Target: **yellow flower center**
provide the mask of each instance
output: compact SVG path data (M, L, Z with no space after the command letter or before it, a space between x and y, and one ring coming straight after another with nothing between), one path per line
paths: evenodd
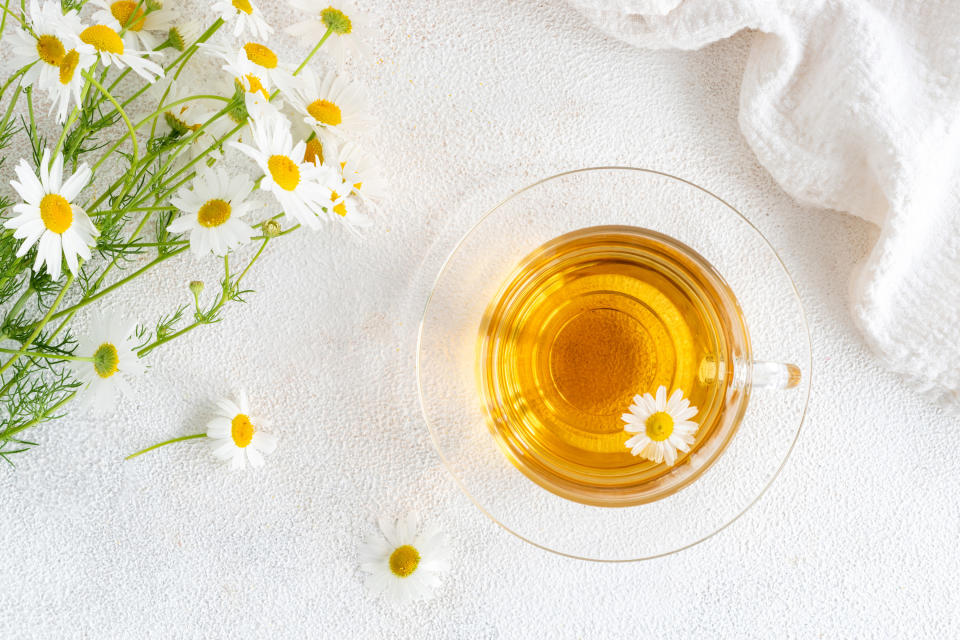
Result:
M50 35L42 35L38 37L36 47L39 58L46 63L55 66L59 66L65 54L65 49L62 43L56 36Z
M64 57L59 67L59 82L64 85L69 84L72 80L79 62L79 54L75 49L71 49Z
M298 185L300 181L300 170L296 163L288 157L284 155L272 155L268 161L268 168L274 182L282 188L288 191L293 191Z
M307 107L307 111L314 119L323 124L331 126L336 126L342 123L342 113L340 108L334 103L324 99L320 99L310 103Z
M319 139L320 138L314 138L306 142L306 148L304 156L304 162L310 162L318 166L322 164L324 159L323 150L323 146Z
M73 219L72 207L68 201L58 194L47 194L41 200L39 208L42 221L47 229L57 234L62 234L71 227Z
M274 69L277 65L278 59L275 53L270 49L264 45L251 42L244 45L243 48L248 59L255 64L268 69Z
M124 44L118 33L106 25L93 25L83 30L80 35L82 41L92 46L99 51L103 51L114 54L122 55L124 52Z
M341 11L333 7L329 7L321 11L321 19L326 27L339 35L345 35L352 32L352 23L349 17Z
M145 21L145 12L141 9L137 9L137 2L129 0L119 0L111 4L110 10L114 18L119 22L122 27L126 27L130 31L140 32L143 29ZM130 20L133 16L133 21Z
M238 414L231 420L231 435L233 440L237 447L242 448L247 447L250 443L254 434L254 427L249 418L246 414Z
M341 202L333 206L333 211L342 217L344 217L347 215L347 211L345 203ZM331 191L331 195L330 197L331 201L335 201L339 198L339 194L335 191Z
M202 227L211 228L222 225L230 218L232 210L231 205L227 202L221 199L211 199L202 205L197 214L198 222Z
M253 8L249 0L232 0L232 6L239 11L247 14L251 15L253 11Z
M404 545L395 549L392 553L389 559L389 563L391 571L394 575L404 578L409 576L414 573L418 566L421 558L417 549L410 545Z
M94 369L98 376L105 379L110 377L118 371L119 357L117 349L113 344L105 342L98 347L93 356Z
M270 97L259 77L252 74L247 74L243 77L247 82L246 88L239 79L235 80L237 84L241 89L250 93L261 93L268 101Z
M674 429L674 420L667 412L656 412L647 418L646 423L646 433L649 438L654 441L664 441L671 435Z

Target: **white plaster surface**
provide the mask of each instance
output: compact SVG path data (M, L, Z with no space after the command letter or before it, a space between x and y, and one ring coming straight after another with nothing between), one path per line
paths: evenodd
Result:
M803 208L782 193L748 150L737 129L737 94L748 43L743 35L692 53L639 51L599 34L563 2L475 0L371 1L373 60L354 71L366 83L383 126L368 144L389 169L395 193L364 242L354 242L344 233L296 234L273 246L250 277L250 305L228 309L226 320L155 352L150 373L136 385L136 397L103 419L76 414L28 434L40 444L12 469L0 469L0 537L7 551L0 567L0 636L14 638L324 638L949 637L960 625L959 421L920 401L865 349L846 312L848 276L875 236L872 226L837 213ZM458 490L433 450L417 402L414 357L419 314L436 270L455 239L490 205L519 187L562 170L606 163L649 167L688 177L745 211L778 249L800 288L813 335L815 376L809 416L791 460L771 490L743 518L705 543L667 558L626 565L602 565L566 559L532 547L495 526ZM412 508L440 524L451 537L454 565L436 599L399 613L368 596L358 570L357 545L373 528L377 514L399 515ZM202 429L212 398L242 387L272 420L281 445L261 472L230 473L215 464L204 442L187 442L125 463L122 456L153 442ZM109 305L148 320L187 300L186 282L213 271L189 257L156 271ZM288 10L278 2L260 2L279 24ZM303 52L278 36L278 50Z

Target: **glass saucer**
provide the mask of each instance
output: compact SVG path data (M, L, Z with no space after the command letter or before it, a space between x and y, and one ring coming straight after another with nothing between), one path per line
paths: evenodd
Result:
M732 523L760 498L782 469L798 437L809 399L812 364L809 331L796 287L775 250L749 220L722 199L692 182L654 170L622 167L597 167L562 173L525 187L491 209L458 243L440 271L426 304L419 332L417 368L421 406L436 449L463 491L494 522L531 544L562 555L595 561L622 562L660 557L698 544ZM693 248L720 272L739 301L748 327L754 358L796 363L803 373L798 387L788 390L754 389L735 435L720 456L693 483L657 501L622 507L594 506L562 498L530 480L502 453L489 429L477 379L477 340L485 310L515 266L526 256L551 239L582 228L599 225L622 225L649 229L671 237Z

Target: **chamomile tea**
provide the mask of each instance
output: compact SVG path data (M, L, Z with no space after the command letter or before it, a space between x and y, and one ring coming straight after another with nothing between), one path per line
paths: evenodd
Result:
M656 485L700 452L719 432L725 441L732 437L731 420L739 420L744 390L735 381L741 375L743 347L749 344L743 319L733 293L715 270L692 249L662 234L634 227L592 227L551 240L521 261L489 306L482 323L478 345L479 380L491 430L504 452L523 473L549 490L582 502L612 506L641 503L656 498ZM696 430L688 451L677 451L678 458L670 465L633 454L627 443L632 434L626 431L623 417L636 395L655 394L661 386L670 392L678 390L695 410ZM714 442L709 455L718 455L721 443ZM733 416L727 409L730 403L736 404Z

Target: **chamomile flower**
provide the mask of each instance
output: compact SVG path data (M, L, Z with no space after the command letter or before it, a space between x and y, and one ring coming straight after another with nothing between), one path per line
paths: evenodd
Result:
M622 419L625 423L625 432L636 434L624 443L634 456L639 455L657 463L665 462L669 466L673 466L677 459L677 451L687 452L694 441L694 435L698 428L698 424L689 420L697 414L698 408L690 406L689 400L684 398L682 390L678 389L667 399L667 388L661 385L657 390L655 397L648 393L635 396L628 412L622 415Z
M367 539L360 547L360 569L369 574L365 582L374 595L382 595L393 605L399 607L415 601L429 599L441 584L442 576L450 567L449 548L445 535L435 527L426 527L422 531L418 517L412 513L393 524L384 518L378 520L380 531Z
M359 230L371 226L370 218L362 210L362 205L358 198L350 194L352 186L346 182L341 182L340 186L330 192L330 201L326 207L328 215L333 219L343 222L351 233L359 236Z
M341 173L344 181L350 184L353 192L365 201L379 202L388 196L389 185L383 176L382 169L378 162L364 152L354 143L348 142L337 152L337 160L341 168Z
M363 32L367 22L366 16L358 10L350 0L330 0L330 3L311 0L289 0L290 5L309 15L306 19L291 25L286 29L288 34L301 38L311 48L330 30L330 35L322 48L334 57L341 69L348 53L355 61L368 55L367 49L359 38L358 32Z
M334 72L329 72L321 79L309 73L296 77L277 77L281 90L292 108L302 115L304 121L318 131L323 130L340 137L367 131L376 126L376 121L368 112L367 102L358 84L349 81L344 77Z
M150 51L141 51L128 48L119 34L119 24L115 19L108 24L96 24L86 27L80 34L81 40L94 48L99 56L101 62L105 67L115 63L120 69L128 67L149 82L153 82L159 77L164 77L163 67L143 56L162 55L162 52Z
M64 123L72 104L80 105L82 89L84 82L82 71L92 66L97 60L90 47L84 45L77 49L72 49L65 54L61 62L57 82L46 89L51 101L51 112L56 111L56 119L58 123Z
M64 257L71 273L77 274L79 266L78 258L91 259L90 247L100 233L82 208L72 203L93 176L90 168L83 162L69 179L63 182L63 157L59 154L51 165L49 149L42 153L39 178L26 160L22 159L15 169L17 179L10 184L25 202L13 206L13 211L19 215L5 222L4 227L14 229L14 238L24 239L17 252L18 257L23 256L39 241L33 269L37 272L43 264L53 280L59 279Z
M84 26L75 9L62 14L60 2L51 0L41 4L36 0L31 0L24 17L33 31L33 35L28 30L15 28L10 35L12 39L12 68L18 68L34 63L23 77L23 85L28 86L36 86L49 90L58 86L61 66L69 51L87 52L93 50L79 39Z
M264 455L269 455L276 449L277 441L275 437L261 430L266 425L265 421L251 416L248 399L246 393L241 392L236 402L226 398L217 401L217 414L207 425L207 435L211 440L211 445L214 456L221 460L229 461L231 469L243 469L248 461L253 468L264 466Z
M332 186L336 184L338 176L332 168L303 161L307 145L303 141L294 144L287 119L276 111L271 111L268 103L263 109L253 111L249 125L253 145L233 141L229 144L248 156L256 162L264 174L259 189L272 193L287 215L312 228L318 228L321 215L325 214L324 209L329 205Z
M183 52L189 47L197 41L204 31L203 25L198 21L190 19L182 19L175 22L168 30L167 39L172 47L178 51Z
M211 5L210 10L217 14L225 23L233 23L233 36L238 37L245 32L249 32L251 36L264 40L273 32L273 28L264 20L262 13L252 0L219 0Z
M280 64L279 59L275 52L266 45L255 42L247 42L238 49L233 50L214 45L203 44L199 45L211 54L221 58L227 63L222 68L230 74L248 93L260 93L264 98L269 99L269 94L279 79L290 73Z
M221 166L214 169L202 165L190 187L184 187L171 199L171 203L184 213L168 226L168 230L173 233L190 232L190 248L197 256L211 253L220 256L248 242L256 233L242 218L248 213L252 205L246 200L254 188L253 182L244 175L231 176Z
M98 23L109 26L119 33L126 27L122 37L127 48L135 49L141 47L147 50L154 50L167 39L168 32L180 16L177 11L163 8L150 11L145 8L146 3L135 0L91 0L91 4L100 8L93 15L93 20Z
M175 133L180 137L185 137L193 134L197 131L215 115L219 109L208 100L202 99L188 99L193 97L193 92L187 89L181 84L174 84L165 101L165 105L172 105L163 112L163 120L171 132ZM190 143L189 154L192 159L216 142L211 123ZM206 155L219 159L221 154L216 150ZM181 103L185 98L190 100Z
M104 411L110 408L115 401L119 391L129 396L131 392L129 382L131 378L141 375L146 368L135 352L136 344L135 335L136 323L127 321L120 316L114 315L108 318L101 314L94 316L91 322L91 329L86 335L81 337L74 355L93 359L90 361L75 361L71 363L75 376L81 383L87 403L92 404L95 410Z

